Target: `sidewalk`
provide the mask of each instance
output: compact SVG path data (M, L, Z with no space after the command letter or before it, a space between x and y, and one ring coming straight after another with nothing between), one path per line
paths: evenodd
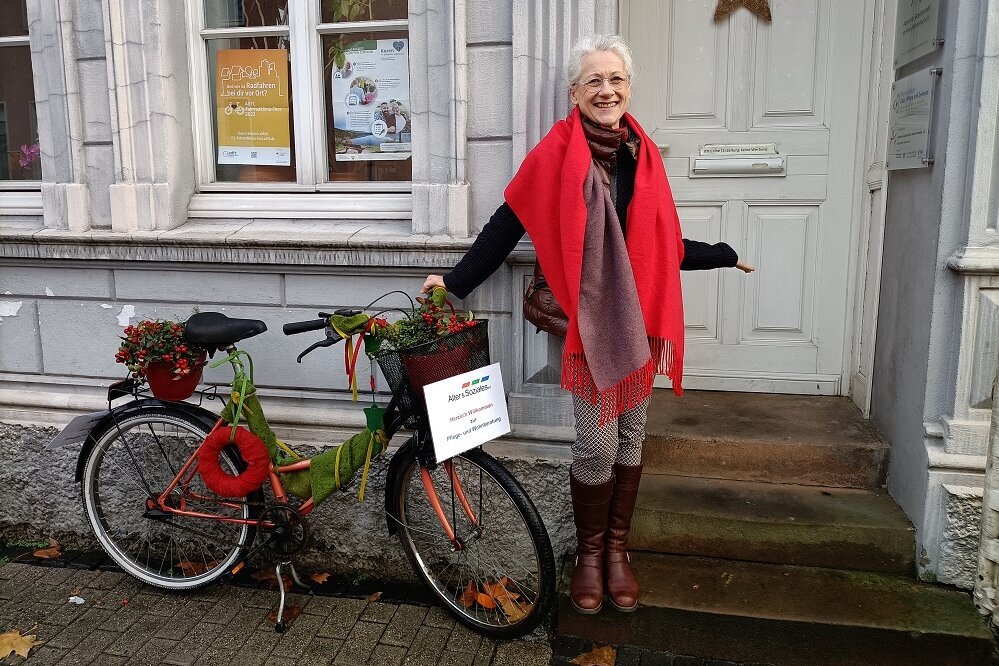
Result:
M457 666L541 666L551 663L551 650L546 637L538 632L527 640L494 642L456 625L441 608L411 603L399 603L334 596L289 595L288 603L302 610L283 635L276 633L267 616L278 604L278 592L219 584L189 593L173 594L157 591L120 572L46 567L11 562L0 567L0 634L12 630L35 635L42 644L32 650L27 660L12 654L1 664L131 666L166 664L175 666L210 665L268 666L346 664ZM74 594L86 600L78 606L67 601Z

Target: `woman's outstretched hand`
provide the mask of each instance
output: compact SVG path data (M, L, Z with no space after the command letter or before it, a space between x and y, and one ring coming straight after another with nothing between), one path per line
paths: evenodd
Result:
M442 276L432 274L427 276L427 278L421 290L421 293L429 293L436 287L446 288L444 281Z
M755 271L755 267L743 261L739 260L734 267L748 274ZM437 277L435 276L429 276L432 277Z

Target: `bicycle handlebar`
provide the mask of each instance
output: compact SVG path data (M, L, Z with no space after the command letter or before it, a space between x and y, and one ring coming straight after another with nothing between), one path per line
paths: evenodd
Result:
M285 335L294 335L306 332L324 329L328 323L328 318L323 318L311 320L287 323L283 327L283 331Z

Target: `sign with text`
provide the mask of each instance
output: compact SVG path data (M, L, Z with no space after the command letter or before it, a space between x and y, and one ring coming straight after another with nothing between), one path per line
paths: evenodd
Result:
M930 163L929 144L932 103L933 75L929 70L923 70L897 81L892 85L890 117L888 132L887 163L887 170L909 169L926 167Z
M935 50L938 46L937 33L939 13L939 0L899 0L897 12L894 67L899 68Z
M331 76L332 106L335 137L335 161L404 160L410 158L412 150L408 39L382 39L353 42L345 45L343 66L334 66Z
M441 462L511 431L499 362L425 386L424 392L437 461Z
M216 58L216 100L218 143L218 164L291 166L291 154L288 73L288 51L281 49L230 49L218 51Z

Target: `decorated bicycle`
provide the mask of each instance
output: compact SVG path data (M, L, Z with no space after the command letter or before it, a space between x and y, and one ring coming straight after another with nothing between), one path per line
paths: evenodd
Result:
M176 591L195 589L241 570L249 557L266 550L277 556L276 575L281 597L276 630L284 631L285 567L300 586L291 558L307 544L310 513L333 493L356 488L359 501L364 498L371 461L385 453L393 436L405 428L411 435L391 456L386 477L384 508L388 532L398 536L415 573L459 622L484 635L505 639L532 631L550 611L555 592L555 565L549 538L536 508L509 470L479 447L439 461L428 422L423 387L489 365L487 322L455 311L442 289L408 308L375 308L388 293L364 309L319 313L318 319L284 325L285 335L324 330L325 337L298 355L298 363L313 350L345 341L345 368L356 400L360 365L368 364L370 402L364 409L366 428L342 443L307 459L278 438L268 423L256 391L252 357L235 344L267 330L263 321L231 318L216 312L195 313L185 323L143 322L126 330L117 359L130 367L130 377L109 387L107 410L76 418L49 446L83 443L77 467L86 514L103 548L126 572L153 586ZM226 392L213 385L194 393L202 364L231 365L234 379ZM169 399L158 398L153 359L164 362ZM392 397L384 407L377 404L376 366L387 381ZM202 406L214 399L225 404L217 414ZM225 356L210 362L204 357L221 351ZM197 395L199 404L179 399Z

